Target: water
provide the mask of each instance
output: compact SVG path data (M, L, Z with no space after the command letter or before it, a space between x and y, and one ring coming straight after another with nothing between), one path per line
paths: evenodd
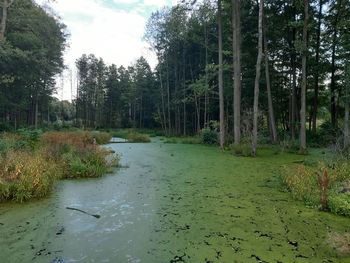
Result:
M350 258L340 257L326 245L327 234L332 231L344 232L348 229L349 219L305 208L303 204L291 200L289 194L279 190L276 169L283 163L295 160L296 156L265 156L255 159L234 157L215 148L196 145L166 144L157 142L148 144L110 144L111 148L121 154L123 167L116 170L114 174L97 179L62 181L57 184L57 188L51 196L45 199L24 204L0 204L0 262L145 262L149 263L174 262L350 262ZM99 219L77 211L65 209L68 207L78 208L91 214L101 215Z

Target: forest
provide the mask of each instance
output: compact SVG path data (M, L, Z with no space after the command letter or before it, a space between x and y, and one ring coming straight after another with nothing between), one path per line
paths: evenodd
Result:
M41 5L35 0L0 0L0 236L6 236L0 246L5 251L0 261L10 258L10 262L19 262L31 258L37 262L160 262L350 262L350 235L348 231L350 208L350 2L346 0L200 0L180 0L176 5L155 9L147 19L143 39L157 59L155 66L143 55L129 65L107 63L108 59L90 53L76 58L74 68L66 66L65 55L70 44L70 31L63 18L48 3ZM65 82L70 86L71 101L59 99ZM36 229L47 231L48 237L37 233ZM28 233L15 241L22 230ZM34 221L38 226L31 230ZM81 242L72 243L77 237Z
M1 85L2 129L13 129L24 126L44 126L59 121L68 121L71 125L88 128L144 128L161 129L168 135L193 135L207 128L221 131L220 145L239 144L243 141L252 141L255 149L258 139L264 138L272 143L279 141L299 141L301 150L306 150L306 143L325 146L342 136L348 138L348 112L347 89L349 81L348 65L349 49L349 3L345 1L296 1L268 1L258 4L254 1L230 1L182 3L171 8L164 8L152 14L147 24L144 37L157 55L159 63L153 70L143 56L128 67L105 64L102 58L98 58L91 54L84 55L76 61L78 82L72 103L59 107L53 95L55 91L55 77L64 68L62 56L68 37L63 24L53 14L49 15L29 1L8 1L9 16L2 20L2 28L7 28L1 51Z

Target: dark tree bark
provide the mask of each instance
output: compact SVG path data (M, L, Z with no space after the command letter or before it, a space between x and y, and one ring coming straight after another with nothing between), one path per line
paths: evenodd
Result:
M241 20L240 16L241 10L240 12L241 6L241 0L232 0L233 12L232 16L233 32L233 49L234 71L234 100L233 104L234 124L234 144L240 144L241 136L241 131L240 127L241 119Z
M253 117L253 129L252 150L252 155L256 157L257 149L258 127L258 121L259 109L258 105L259 101L259 85L261 73L261 65L263 53L263 30L262 26L263 22L263 15L264 1L260 0L259 7L259 13L258 32L259 36L258 43L258 54L256 66L256 74L255 81L254 96Z
M300 152L305 154L306 150L306 99L307 77L307 71L306 73L307 65L307 48L308 26L309 14L308 10L309 6L308 0L304 0L304 19L303 30L302 53L302 77L301 96L301 100L300 123Z
M219 71L218 75L219 87L219 97L220 117L220 144L221 148L223 148L225 143L225 124L224 103L224 98L223 77L223 60L222 39L222 9L221 0L218 0L218 36L219 44L218 42L219 48Z
M322 14L323 0L319 0L318 21L317 33L316 40L316 57L315 59L316 65L315 80L314 95L312 113L312 130L314 134L316 133L317 125L317 119L318 105L319 85L319 71L318 67L320 54L321 32L322 18Z
M13 0L3 0L2 5L2 14L0 24L0 43L4 41L5 40L5 36L6 28L7 23L8 9L12 4L15 1Z
M268 46L266 34L266 21L263 26L263 31L264 37L263 35L264 43L264 48L265 68L266 85L267 89L268 105L269 119L269 123L271 134L271 138L273 143L276 143L278 139L277 134L275 118L273 104L271 90L271 85L269 67L269 59Z
M338 30L339 14L342 2L343 1L339 0L337 2L337 9L333 26L332 50L331 61L331 82L330 86L331 94L331 122L333 127L337 127L337 111L336 92L336 82L335 77L336 67L335 63L336 57L336 50L338 39L337 40Z

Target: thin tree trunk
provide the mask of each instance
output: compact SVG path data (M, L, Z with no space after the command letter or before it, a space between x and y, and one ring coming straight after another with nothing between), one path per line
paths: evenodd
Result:
M185 137L186 133L187 116L186 111L186 72L185 61L186 63L185 56L185 48L183 48L183 134Z
M349 62L346 66L346 74L345 93L345 107L344 126L344 147L346 148L350 145L349 128L349 106L350 100L349 96L350 84L350 64Z
M258 119L259 109L258 105L259 99L259 85L261 73L262 52L263 52L262 48L263 44L263 31L262 27L263 21L263 12L264 4L263 0L260 0L259 7L259 21L258 25L259 31L258 29L259 34L258 45L258 54L256 68L255 86L254 93L253 119L253 128L252 149L252 155L256 157L257 148L258 126Z
M234 61L234 100L233 104L234 120L234 144L240 144L241 136L240 124L241 122L241 22L240 16L241 0L232 0L233 12L232 16L233 26L233 53Z
M35 102L35 106L34 121L34 126L36 130L38 127L38 95L36 95Z
M266 84L267 90L268 104L269 122L271 133L272 143L276 143L278 139L277 136L276 124L275 119L273 105L271 90L270 74L269 69L268 47L266 33L266 22L264 25L263 31L264 37L263 35L264 43L264 50L265 66Z
M203 127L206 128L207 126L207 114L208 96L208 68L207 70L208 62L208 39L207 26L205 23L205 28L204 32L205 36L205 83L204 106Z
M159 72L160 82L161 92L162 108L162 115L161 115L163 120L164 126L164 130L166 134L168 134L167 129L167 124L165 112L164 95L163 85L161 72Z
M170 91L169 74L169 67L168 60L166 57L167 71L167 105L168 117L168 121L169 135L171 132L171 123L170 106Z
M318 63L319 65L320 49L321 32L322 18L322 14L323 0L319 0L318 21L317 33L316 40L316 66L315 79L314 96L312 114L312 130L314 134L316 133L317 125L317 120L318 104L319 84L319 68Z
M220 147L223 148L225 143L225 124L224 103L224 98L223 77L223 60L222 39L222 9L221 0L218 0L218 36L219 44L218 42L219 48L219 71L218 76L219 80L219 97L220 117Z
M4 41L5 40L5 36L6 28L7 23L8 9L12 4L14 0L3 0L2 7L2 14L0 24L0 43Z
M296 65L296 53L295 48L296 34L296 30L297 29L293 28L292 37L292 44L291 42L292 50L291 58L292 74L292 84L291 105L291 121L290 125L291 133L291 139L295 141L296 134L295 136L296 128L296 118L297 98L297 86ZM294 22L296 22L296 4L294 0L293 2L293 12Z
M309 14L308 10L309 6L308 0L304 0L304 20L303 31L302 54L302 77L301 96L301 100L300 123L300 153L304 154L306 151L306 102L307 74L306 70L307 64L307 48L308 26Z
M341 5L341 0L339 0L338 3L338 9L336 14L335 17L334 26L333 24L334 29L332 43L331 67L331 82L330 86L331 94L331 122L333 127L337 127L337 116L336 95L336 81L335 77L336 67L335 63L336 57L337 36L338 32L338 26L339 12Z

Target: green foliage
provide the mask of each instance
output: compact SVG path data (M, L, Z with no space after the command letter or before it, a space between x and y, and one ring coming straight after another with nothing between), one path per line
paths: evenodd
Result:
M230 146L231 150L232 150L234 155L239 156L249 157L252 156L252 149L250 144L244 143L240 143L242 144L234 144Z
M109 151L94 144L92 135L88 132L50 132L43 134L40 138L39 133L29 131L22 131L21 135L17 134L7 134L2 136L6 139L0 139L1 154L0 159L0 201L11 200L22 202L30 199L43 197L50 193L56 179L65 178L99 177L110 171L111 168L119 165L119 160L118 156L111 156ZM23 148L15 148L13 141L19 138L25 138L30 142L35 142L35 150L26 146ZM100 141L106 140L107 134L102 134Z
M1 125L3 130L13 129L19 126L35 125L36 103L38 106L38 113L37 117L46 113L50 100L55 91L55 77L60 73L63 68L63 57L66 41L66 36L65 27L59 20L58 16L53 15L46 11L32 0L15 0L11 6L8 13L5 39L0 46L0 103L8 110L1 112L7 116Z
M333 127L333 126L330 121L325 121L327 122L322 123L319 128L318 133L317 143L322 146L328 146L336 142L337 137L341 134L341 130L339 128Z
M328 203L330 211L336 214L347 216L350 216L350 195L347 193L338 193L331 195L329 198Z
M165 138L164 143L177 144L177 143L186 144L201 144L202 142L202 140L200 136L191 136L185 137L186 136L182 137L166 137L166 140Z
M350 215L348 202L350 201L348 193L342 193L343 189L347 189L347 187L342 187L342 185L350 179L350 166L348 162L340 162L327 165L321 162L316 165L308 166L301 164L299 165L285 166L282 172L282 179L287 188L295 199L302 200L308 205L322 208L323 209L329 209L331 212L344 215Z
M128 142L135 143L147 143L151 142L151 140L149 136L150 135L137 133L136 132L132 132L128 134L126 140L127 138Z
M100 145L109 143L112 138L112 136L111 134L107 132L106 132L95 131L91 132L92 137L95 138L97 144L101 144Z
M0 172L0 201L11 200L22 202L34 198L38 198L46 196L52 189L54 181L57 179L60 172L56 163L47 159L42 152L37 152L33 153L25 152L12 151L8 152L0 158L1 167Z
M211 129L207 128L203 129L202 129L200 134L201 138L201 142L204 144L217 144L218 142L218 133L215 131Z

